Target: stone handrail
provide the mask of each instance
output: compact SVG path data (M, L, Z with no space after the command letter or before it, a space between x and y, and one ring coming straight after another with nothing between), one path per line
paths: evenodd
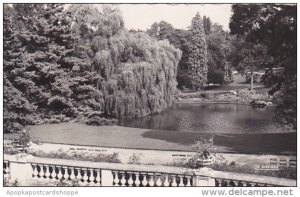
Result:
M85 161L72 160L49 158L41 158L30 156L26 156L22 157L13 155L5 155L4 156L5 167L10 169L5 169L3 170L9 172L11 181L17 178L20 183L24 185L28 184L28 180L34 177L38 180L50 180L63 178L67 180L77 179L81 180L80 183L84 183L95 186L169 186L296 186L296 180L256 175L216 171L209 168L202 168L198 170L168 166L140 165L134 164L112 163Z

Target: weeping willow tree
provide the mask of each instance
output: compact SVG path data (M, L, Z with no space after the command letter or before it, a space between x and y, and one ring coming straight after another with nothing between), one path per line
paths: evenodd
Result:
M101 76L95 85L99 92L95 96L102 104L101 111L106 115L114 117L122 117L126 116L139 117L160 112L172 104L177 85L176 78L177 66L181 56L181 52L165 41L156 41L144 33L130 33L124 29L124 24L118 9L105 6L100 10L96 9L92 6L88 5L81 6L73 5L69 9L73 16L75 23L72 30L79 35L87 48L87 52L91 62L91 71L96 73Z

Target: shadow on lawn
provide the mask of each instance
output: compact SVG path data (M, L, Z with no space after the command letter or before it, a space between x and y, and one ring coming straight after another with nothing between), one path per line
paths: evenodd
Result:
M278 134L213 134L214 140L214 144L219 151L222 152L245 153L252 154L296 154L297 146L297 142L296 133L282 133ZM168 131L147 131L141 135L146 138L157 139L164 140L168 142L176 143L181 145L192 146L193 143L201 137L207 137L213 135L211 134L205 134L180 132Z

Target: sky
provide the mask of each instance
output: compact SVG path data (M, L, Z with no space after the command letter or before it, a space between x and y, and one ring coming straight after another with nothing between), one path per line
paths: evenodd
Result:
M232 14L230 4L173 4L175 5L169 4L122 4L118 6L122 13L125 26L128 30L133 29L138 30L136 29L144 30L149 29L154 22L159 22L163 20L171 24L174 28L183 29L187 29L187 27L191 25L191 21L198 11L201 16L205 15L210 18L212 22L217 23L223 26L225 30L229 30L229 20Z

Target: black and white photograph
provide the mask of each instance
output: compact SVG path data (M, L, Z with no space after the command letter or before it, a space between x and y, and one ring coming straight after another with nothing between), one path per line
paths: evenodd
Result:
M199 187L198 197L203 189L228 188L238 187L247 189L247 196L255 188L266 189L269 196L293 196L291 188L297 188L297 3L204 3L200 2L186 3L162 3L141 2L137 3L41 2L25 2L2 2L2 82L3 162L3 189L26 188L71 188L87 187L92 190L101 191L99 187L120 187ZM233 196L238 193L222 193ZM270 191L267 187L277 187Z

